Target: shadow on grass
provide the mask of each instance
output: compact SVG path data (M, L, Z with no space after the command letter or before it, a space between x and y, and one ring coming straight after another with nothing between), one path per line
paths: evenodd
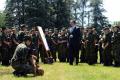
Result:
M19 77L19 76L15 76L15 75L13 75L13 73L9 71L0 71L0 76L4 76L4 75L13 75L14 77L16 77L16 78L32 78L33 77L34 78L35 76L32 75L32 74L30 74L26 76L21 76ZM37 77L37 76L36 77Z

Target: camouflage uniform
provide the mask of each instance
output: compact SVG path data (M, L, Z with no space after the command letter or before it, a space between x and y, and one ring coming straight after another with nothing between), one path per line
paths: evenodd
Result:
M3 33L2 36L2 65L6 66L10 65L9 60L11 59L12 55L12 49L11 51L12 44L10 43L12 43L11 39L11 35L9 34L7 34Z
M39 62L39 52L38 51L39 47L38 43L39 37L37 34L32 34L31 39L32 37L32 48L34 51L34 53L37 57L37 62Z
M111 33L107 33L109 34L103 35L105 36L103 40L103 43L105 46L108 42L108 46L106 47L105 48L104 50L103 48L103 54L102 52L103 56L103 61L105 66L111 66L112 64L112 60L111 47L112 49L111 44Z
M14 32L11 36L12 42L12 49L11 47L12 51L12 57L13 55L15 50L18 44L17 40L18 42L18 37Z
M81 47L81 53L80 58L80 62L83 63L87 62L87 61L86 48L85 42L86 40L86 35L84 35L82 36Z
M24 44L22 43L18 45L11 60L11 65L13 68L14 70L15 68L15 72L17 72L19 74L26 74L33 73L33 69L32 65L29 64L29 60L30 56L29 58L29 52L28 54L29 50L28 47Z
M2 52L2 38L0 33L0 63L2 58L1 56Z
M66 54L68 53L67 50L67 38L65 34L63 35L59 35L58 38L58 57L61 63L62 62L66 62L66 60L68 55Z
M113 42L112 45L113 56L114 58L115 66L120 66L120 32L115 32L114 34L113 32L112 41Z
M90 33L89 33L86 39L87 41L86 49L87 61L88 64L91 65L97 63L95 62L96 58L95 49L95 44L94 43L95 37L92 32Z
M94 55L95 53L94 59L95 57L95 63L97 63L98 55L98 46L99 36L96 32L94 35L94 37L95 43L94 41L95 46L95 50Z
M102 46L103 40L103 34L101 34L99 38L100 38L99 43L99 52L100 60L100 64L104 63L103 62L103 50Z
M52 44L51 47L51 51L53 59L56 61L57 57L56 55L58 47L57 49L58 42L57 44L58 36L58 34L54 33L51 35Z

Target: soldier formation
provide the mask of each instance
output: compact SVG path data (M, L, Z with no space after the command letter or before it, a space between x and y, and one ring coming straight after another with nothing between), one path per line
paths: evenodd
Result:
M68 29L63 27L62 29L52 28L54 29L44 29L44 31L48 45L50 49L51 54L48 55L52 57L55 62L59 60L61 62L69 62L70 65L73 65L74 60L75 61L77 66L79 62L83 63L87 63L90 65L92 65L98 63L102 64L105 66L120 66L120 48L119 50L120 44L120 28L119 26L115 26L110 28L106 27L98 34L94 27L82 28L80 28L75 26L75 29L70 28ZM32 44L29 46L30 50L30 52L34 53L35 56L37 56L37 63L39 63L39 60L44 63L45 63L45 58L49 57L48 56L45 50L41 39L39 35L39 33L36 27L33 27L31 30L27 29L25 25L22 25L18 31L16 28L1 28L0 31L0 59L1 65L8 66L10 65L10 61L14 53L17 46L18 45L24 41L24 36L27 35L31 36L32 40ZM75 30L76 28L76 32L71 32ZM73 40L73 37L77 37L75 38ZM75 25L75 22L74 23ZM72 26L72 23L71 24Z

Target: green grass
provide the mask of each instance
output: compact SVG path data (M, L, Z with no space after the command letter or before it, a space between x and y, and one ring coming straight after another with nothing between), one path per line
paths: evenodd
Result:
M44 76L30 77L24 78L26 77L16 77L11 74L13 70L11 67L6 67L0 66L0 80L120 80L120 68L110 67L105 67L99 64L91 66L90 66L86 64L80 64L77 66L71 66L67 63L68 64L64 63L60 63L59 62L55 63L53 65L43 64L41 65L42 67L45 71L45 72Z

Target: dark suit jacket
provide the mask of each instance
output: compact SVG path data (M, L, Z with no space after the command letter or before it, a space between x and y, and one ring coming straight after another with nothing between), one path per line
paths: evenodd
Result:
M79 44L80 45L81 38L80 29L80 28L75 27L73 31L71 32L69 32L69 37L68 35L69 40L67 41L69 41L69 45L72 46L76 46L76 48Z

